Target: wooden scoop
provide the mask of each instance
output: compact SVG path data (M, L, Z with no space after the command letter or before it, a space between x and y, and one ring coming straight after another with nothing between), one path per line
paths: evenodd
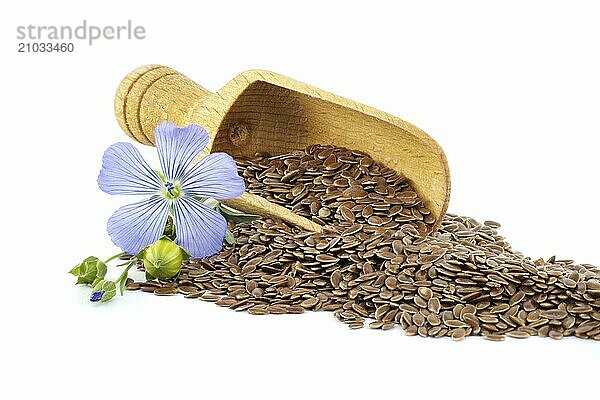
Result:
M166 119L182 127L192 123L203 126L211 137L206 152L226 152L235 157L252 157L257 151L274 155L301 149L311 144L330 144L366 152L375 160L384 164L407 177L436 220L433 230L438 228L447 209L450 192L450 181L448 165L444 152L434 140L418 128L394 116L275 73L261 70L249 70L238 75L217 92L212 93L173 69L159 65L148 65L136 69L126 76L118 87L115 99L115 113L120 126L128 135L141 143L154 145L154 127ZM242 211L278 218L306 229L321 232L321 226L259 196L246 193L240 197L223 203Z

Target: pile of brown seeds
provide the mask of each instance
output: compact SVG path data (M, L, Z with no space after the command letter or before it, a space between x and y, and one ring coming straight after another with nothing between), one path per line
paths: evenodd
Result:
M368 319L370 328L388 330L399 324L408 335L435 337L449 336L458 341L468 335L482 335L489 340L502 340L506 336L521 338L537 335L558 339L569 335L600 340L600 269L590 265L576 265L570 260L533 260L513 250L497 231L499 224L488 220L482 225L470 218L448 214L436 234L424 236L434 221L406 180L394 172L373 162L366 154L328 146L311 146L304 151L273 157L262 156L240 162L240 169L249 190L328 226L324 233L315 234L268 219L232 226L237 244L208 259L188 261L176 280L129 283L128 289L140 289L160 295L181 294L252 314L302 313L306 310L327 310L354 329L363 327Z
M238 161L240 172L246 182L247 191L261 196L272 202L289 208L297 214L321 224L348 226L352 224L368 225L393 230L406 223L412 225L424 236L429 233L435 220L411 186L408 180L393 170L377 163L365 153L332 146L312 145L304 151L298 151L273 157L258 156L253 159Z

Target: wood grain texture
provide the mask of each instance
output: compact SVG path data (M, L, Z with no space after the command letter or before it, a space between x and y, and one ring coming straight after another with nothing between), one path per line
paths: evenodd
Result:
M221 202L235 209L242 210L247 213L259 215L272 218L280 219L307 230L315 232L322 232L324 227L307 219L299 216L295 214L290 210L282 206L273 203L261 197L251 193L246 192L240 197L223 201Z
M169 120L181 126L193 123L201 125L209 132L210 141L205 152L224 151L234 156L251 156L258 151L274 155L302 148L313 143L331 144L367 152L376 160L406 176L437 220L434 229L438 228L447 209L450 196L450 178L447 160L441 147L427 134L413 125L384 112L272 72L260 70L251 70L239 74L216 93L212 93L170 68L156 65L137 68L125 78L119 87L115 100L116 117L126 133L141 143L150 144L154 142L154 128L160 121ZM266 203L244 195L235 207L246 211L257 212L261 208L272 204L263 199Z

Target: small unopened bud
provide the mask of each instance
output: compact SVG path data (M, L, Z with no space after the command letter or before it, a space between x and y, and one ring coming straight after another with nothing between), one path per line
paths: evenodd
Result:
M95 284L92 290L92 293L90 297L90 301L95 302L106 302L112 299L116 294L116 284L112 281L105 280L101 280Z
M104 278L107 272L107 267L102 261L95 257L92 256L87 258L82 262L69 271L73 275L77 277L77 284L93 284Z

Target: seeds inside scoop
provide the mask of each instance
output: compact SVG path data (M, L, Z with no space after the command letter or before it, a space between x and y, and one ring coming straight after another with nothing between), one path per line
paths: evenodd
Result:
M481 224L471 218L447 214L437 232L429 236L434 218L405 178L393 170L377 163L365 153L325 145L313 145L303 150L271 157L259 156L237 163L250 191L327 227L323 233L308 232L271 219L266 219L230 226L238 243L207 259L193 259L186 262L177 280L130 283L127 287L161 295L182 294L235 310L260 315L323 310L332 312L337 319L353 329L362 328L369 318L369 328L387 330L399 324L408 336L445 337L460 340L469 335L479 335L497 342L505 337L524 338L536 335L558 339L567 336L600 340L600 269L588 264L576 265L570 260L535 260L513 251L504 238L498 234L499 223L490 220Z

